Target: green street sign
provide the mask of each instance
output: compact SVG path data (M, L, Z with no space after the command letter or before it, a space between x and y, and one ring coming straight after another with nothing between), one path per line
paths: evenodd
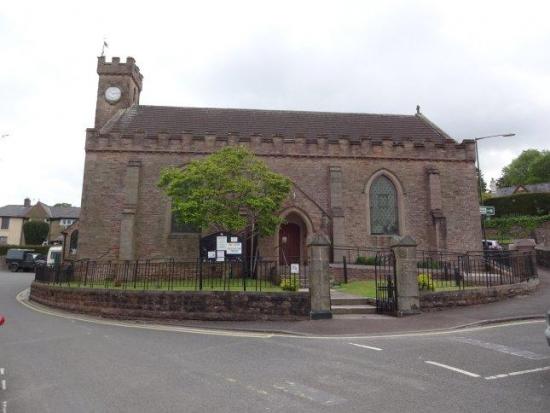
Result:
M480 206L480 213L481 215L494 216L495 214L495 207L493 206Z

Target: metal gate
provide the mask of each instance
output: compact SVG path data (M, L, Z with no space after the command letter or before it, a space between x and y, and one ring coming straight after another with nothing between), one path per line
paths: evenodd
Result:
M395 260L395 256L392 250L377 252L375 262L375 279L376 301L376 312L380 314L386 314L397 315L398 304L397 283Z

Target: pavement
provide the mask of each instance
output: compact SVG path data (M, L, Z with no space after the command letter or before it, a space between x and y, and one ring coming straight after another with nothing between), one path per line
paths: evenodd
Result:
M248 322L208 321L188 321L177 324L182 326L219 329L281 333L310 336L351 336L397 334L411 332L455 329L471 326L526 319L542 318L550 308L550 270L539 267L538 271L540 283L536 291L530 295L518 296L494 303L460 307L422 313L417 315L402 317L395 317L375 314L371 315L339 315L330 320L278 321L252 321Z

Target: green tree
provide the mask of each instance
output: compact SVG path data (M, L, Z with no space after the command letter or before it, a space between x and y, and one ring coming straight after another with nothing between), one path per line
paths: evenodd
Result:
M48 223L41 221L31 221L24 222L23 227L23 231L25 239L25 243L28 245L39 245L43 243L47 238L49 231L49 227Z
M69 207L73 206L69 203L61 202L63 203L57 203L52 206L56 207Z
M247 148L240 147L226 147L215 153L199 160L194 160L183 169L174 167L165 169L161 172L159 186L171 198L173 210L178 219L199 229L213 228L218 231L233 232L247 231L252 240L255 235L265 236L273 234L282 220L277 214L290 191L291 183L289 179L270 170L264 162L258 159Z
M484 173L477 168L476 169L477 173L480 173L480 179L478 182L478 193L479 191L479 181L480 183L482 195L483 194L487 193L487 184L484 178L483 174Z
M502 175L496 183L499 188L518 185L532 184L546 182L550 182L550 151L541 151L534 149L524 150L524 151L508 165L502 169Z

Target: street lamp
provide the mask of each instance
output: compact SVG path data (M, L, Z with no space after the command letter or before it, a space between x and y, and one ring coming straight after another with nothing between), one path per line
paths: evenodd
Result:
M508 133L504 134L498 134L485 136L474 138L475 144L475 149L477 168L478 182L479 196L480 206L483 201L482 200L481 175L481 171L479 159L478 146L478 141L485 139L501 137L512 137L516 135L515 133ZM487 240L486 239L485 222L485 216L481 215L482 232L483 236L483 241ZM482 244L483 249L485 249L483 243Z

